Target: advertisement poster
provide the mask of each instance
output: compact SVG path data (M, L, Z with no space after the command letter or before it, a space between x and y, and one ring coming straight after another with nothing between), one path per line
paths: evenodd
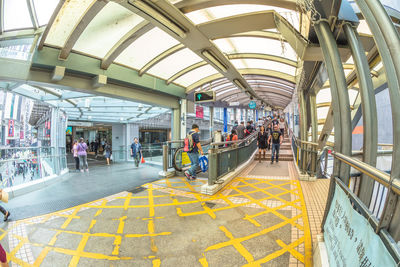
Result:
M14 126L14 120L9 120L8 123L8 137L14 137L14 129L15 131Z
M196 118L200 118L203 119L204 117L204 108L201 106L196 105Z

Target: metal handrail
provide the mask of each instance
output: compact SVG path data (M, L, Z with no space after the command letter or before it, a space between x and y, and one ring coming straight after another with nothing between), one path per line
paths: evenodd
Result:
M362 173L367 175L386 187L391 187L394 192L399 195L400 195L400 183L397 179L393 180L391 180L390 175L385 172L378 169L368 164L361 161L337 152L332 151L331 154L340 161L345 163L358 170Z
M229 141L221 142L211 143L210 146L218 146L232 144L241 144L245 142L246 142L251 139L257 135L258 137L258 131L255 131L255 132L243 139L238 140L234 141Z

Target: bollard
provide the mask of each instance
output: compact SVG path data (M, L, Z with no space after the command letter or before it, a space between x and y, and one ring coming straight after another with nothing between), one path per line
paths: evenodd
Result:
M166 173L168 170L168 144L164 144L163 147L163 171Z

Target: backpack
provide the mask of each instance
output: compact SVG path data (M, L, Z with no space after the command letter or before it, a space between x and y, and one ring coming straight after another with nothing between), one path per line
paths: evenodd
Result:
M184 142L184 152L189 152L193 150L194 146L193 136L192 135L196 132L191 132L193 133L190 133L185 137Z

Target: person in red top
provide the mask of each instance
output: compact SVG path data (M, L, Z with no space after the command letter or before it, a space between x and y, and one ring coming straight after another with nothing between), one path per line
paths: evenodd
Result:
M238 139L237 131L234 129L232 129L231 134L227 136L226 141L237 141Z

